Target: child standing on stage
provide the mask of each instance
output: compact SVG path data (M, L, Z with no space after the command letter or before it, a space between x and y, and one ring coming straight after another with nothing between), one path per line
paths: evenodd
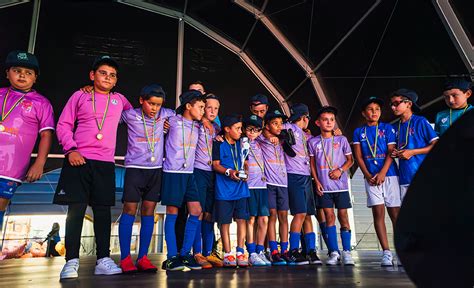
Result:
M94 274L99 275L110 275L123 273L110 257L111 207L115 205L115 164L114 158L117 129L122 112L133 107L122 94L111 92L117 81L118 66L117 62L108 56L101 56L96 59L89 74L90 78L93 82L94 90L90 93L78 91L73 94L64 108L58 121L57 130L58 139L66 155L54 199L54 204L68 205L68 212L66 220L66 263L61 272L60 278L78 278L77 271L79 267L79 254L83 221L87 206L91 205L94 215L94 230L97 248L97 262Z
M239 178L239 172L244 166L244 172L248 173L242 162L240 137L242 133L242 119L240 115L224 116L221 123L224 131L224 142L214 141L213 152L213 167L216 174L215 207L215 217L217 221L221 226L221 235L225 253L223 267L248 267L248 261L244 249L244 244L246 236L246 222L249 218L249 215L247 199L250 195L246 179ZM237 239L236 258L231 252L229 228L233 218L237 223Z
M473 106L467 103L468 99L472 94L472 82L462 79L452 79L445 82L443 94L445 101L449 109L439 112L436 117L435 126L435 130L438 136L442 135L451 125L467 111L473 109Z
M200 121L204 115L205 99L199 91L195 90L190 90L180 95L180 101L181 105L176 109L177 115L169 118L169 123L170 127L165 144L166 157L163 165L162 190L161 204L166 206L165 233L165 238L168 250L167 259L164 264L166 270L182 270L185 266L193 270L197 270L203 268L195 260L193 256L190 252L196 236L196 230L201 224L200 216L202 212L199 195L194 174L193 174L196 150L196 146L198 141L199 125L196 121ZM175 226L178 210L186 202L189 214L185 229L183 244L181 251L178 253L175 230Z
M341 227L340 232L343 247L342 258L344 265L354 265L351 254L351 233L347 210L352 207L349 192L347 170L353 165L352 152L345 136L334 136L333 133L337 111L336 107L324 106L318 112L316 116L316 124L321 130L321 134L309 140L308 144L311 158L311 168L313 177L315 180L320 203L323 208L326 219L327 227L329 256L326 262L327 265L337 265L340 260L335 221L334 206L338 211L338 219Z
M401 199L397 165L390 156L396 145L396 139L395 130L390 124L379 122L383 105L383 100L376 97L370 97L364 100L361 107L363 117L366 119L366 125L358 128L354 131L353 141L355 157L361 170L364 175L367 195L367 206L371 207L374 220L374 225L378 238L383 250L383 254L381 262L381 266L393 266L393 257L389 247L385 223L385 207L386 207L394 228L397 219L401 204Z
M11 87L0 88L0 103L1 107L0 124L0 231L2 230L5 211L16 190L24 180L33 182L41 178L47 157L52 141L52 134L54 130L54 119L53 110L49 100L32 89L39 73L39 64L37 58L32 54L25 51L12 51L6 57L6 75ZM38 150L38 155L33 164L29 168L30 158L39 133L40 139Z
M307 136L305 130L308 126L310 117L308 107L304 104L298 103L291 106L291 115L289 119L289 123L284 124L284 129L292 129L295 139L296 144L291 147L296 152L296 157L291 157L285 153L285 160L288 177L288 190L290 211L293 217L290 227L289 239L290 241L290 250L288 256L290 260L289 265L322 264L316 253L316 236L314 232L312 223L311 216L316 214L315 202L312 188L311 177L310 158L307 146ZM304 231L305 249L304 253L308 258L304 257L299 251L299 245L302 227Z
M214 121L218 114L220 105L218 97L213 94L205 94L206 102L204 115L200 123L199 134L194 165L194 175L197 187L200 197L200 202L203 213L202 217L202 225L196 229L196 237L194 240L193 251L196 261L205 269L212 268L212 266L219 267L223 265L222 261L214 255L212 255L212 251L214 242L214 221L212 213L214 206L214 196L215 174L212 168L212 154L213 140L220 130L219 126Z
M249 255L249 261L252 266L268 266L272 263L265 257L264 250L265 238L267 233L268 217L270 214L268 206L268 193L266 185L266 177L264 176L265 166L260 145L256 140L262 133L263 124L263 119L255 115L244 118L245 133L249 140L250 148L250 152L248 156L248 165L249 171L247 183L249 187L250 195L248 199L249 213L250 217L247 223L247 231L246 244ZM255 221L257 219L257 228L255 236Z
M282 147L279 143L275 145L271 142L271 139L279 136L283 127L283 121L288 118L278 110L267 112L265 118L265 124L262 135L257 138L262 150L264 160L265 172L264 176L266 177L268 193L270 214L267 234L271 256L272 265L286 265L287 261L283 258L288 250L288 212L289 208L288 191L288 183L286 167L284 159L284 152ZM279 222L279 233L281 242L280 253L278 250L278 244L276 240L276 225L277 217Z
M391 94L391 107L395 116L399 117L399 121L394 125L397 135L397 146L392 153L392 157L397 157L400 159L399 164L399 178L402 201L414 176L428 152L432 149L439 138L426 118L413 114L421 111L421 108L416 104L418 96L414 90L402 89L395 91Z
M165 100L165 93L160 85L152 84L142 88L139 100L142 107L122 112L122 120L128 125L128 140L127 153L125 157L125 164L124 191L122 200L124 204L119 226L119 235L121 255L121 268L124 273L140 271L154 272L158 270L147 257L148 250L154 227L154 214L156 203L160 201L161 193L161 184L163 157L164 129L164 123L167 118L175 115L173 110L162 107ZM136 265L133 264L130 252L132 230L139 201L142 200L141 209L141 221L139 250Z

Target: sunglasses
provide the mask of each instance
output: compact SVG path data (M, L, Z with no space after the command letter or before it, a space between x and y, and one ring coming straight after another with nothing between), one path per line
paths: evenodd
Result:
M390 103L390 106L393 107L397 107L401 104L403 103L412 102L409 100L404 100L400 101L395 101Z
M262 129L260 128L246 128L246 132L247 131L251 133L258 133L262 131Z

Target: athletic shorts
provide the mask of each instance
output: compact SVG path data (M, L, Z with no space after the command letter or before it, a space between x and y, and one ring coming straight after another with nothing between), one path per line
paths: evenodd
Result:
M381 185L375 186L371 186L366 179L365 182L365 186L367 194L367 206L370 207L383 204L387 207L401 207L401 195L399 183L398 176L390 176L385 178L385 181Z
M316 215L314 196L311 183L311 177L303 175L293 174L288 173L288 186L289 206L291 215L294 215L304 213L308 215Z
M181 207L184 203L191 202L199 202L199 196L194 175L189 173L173 173L163 172L162 181L161 205L170 206Z
M345 191L341 192L334 192L324 193L323 196L318 196L320 201L321 207L324 208L330 208L343 209L347 209L352 208L350 196L348 191Z
M248 199L249 212L250 216L258 217L261 216L270 216L269 209L268 194L268 190L266 189L249 189L250 193L250 197Z
M289 211L289 207L288 188L286 187L275 186L267 184L268 195L269 205L268 204L269 209L275 209L278 211Z
M400 188L401 198L401 202L403 202L403 200L409 188L409 185L401 185Z
M236 219L249 220L248 198L243 198L236 200L215 200L215 219L218 224L228 224L232 223L232 219Z
M214 202L215 192L214 187L215 189L215 173L212 171L207 171L196 168L194 170L194 175L197 187L199 194L199 201L201 205L203 212L213 213Z
M17 189L21 184L22 183L11 180L3 178L0 178L0 198L9 199L11 199Z
M122 202L132 202L137 203L143 200L155 202L159 202L161 200L162 168L150 169L130 168L126 168L125 172L124 181L124 190L122 200Z

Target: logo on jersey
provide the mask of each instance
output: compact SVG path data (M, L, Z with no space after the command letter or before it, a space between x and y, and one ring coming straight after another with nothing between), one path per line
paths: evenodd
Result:
M361 139L362 137L363 139L366 138L366 134L364 133L362 133L361 135Z
M385 130L379 130L379 135L377 135L381 138L383 138L385 135Z
M111 102L113 105L117 105L118 103L117 99L112 99Z
M446 118L442 118L441 121L441 123L445 124L448 120L447 116Z
M23 99L25 100L22 100L21 105L22 103L22 108L25 112L29 113L32 110L33 104L31 101L27 100Z
M66 195L65 191L62 189L61 189L57 195Z
M139 115L136 115L136 120L141 121L142 121L143 118Z

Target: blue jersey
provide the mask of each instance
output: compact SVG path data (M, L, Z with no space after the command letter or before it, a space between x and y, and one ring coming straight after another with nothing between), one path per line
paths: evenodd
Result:
M445 133L446 130L458 119L466 112L474 108L472 105L468 104L469 105L465 108L467 109L448 109L440 112L436 115L435 126L435 130L436 132L439 136Z
M388 145L396 145L396 136L395 129L389 124L380 122L378 125L377 146L374 151L376 133L377 127L365 125L354 130L353 143L355 145L360 145L364 162L369 172L373 175L379 173L383 166L388 152ZM397 166L394 160L392 164L387 172L386 176L398 176L398 171ZM375 158L373 155L375 152Z
M426 147L433 141L439 138L426 118L417 115L413 115L410 119L404 123L400 123L400 120L396 122L394 126L397 134L397 149L401 150L404 149L416 149ZM426 154L413 155L409 160L399 160L400 185L409 185L421 164L426 156Z
M217 200L235 200L250 197L250 193L247 182L243 181L234 181L228 176L223 175L225 174L216 173L215 198ZM234 170L238 170L242 167L240 141L238 141L234 144L230 144L226 141L223 142L215 141L213 143L212 155L213 161L219 160L221 166Z

